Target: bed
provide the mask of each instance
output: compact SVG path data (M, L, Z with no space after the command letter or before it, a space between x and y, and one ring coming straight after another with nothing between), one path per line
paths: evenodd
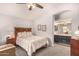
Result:
M36 53L36 50L46 45L48 46L49 45L48 38L43 36L36 36L32 35L32 29L30 28L15 28L15 32L16 44L23 48L27 53L30 57L35 51Z

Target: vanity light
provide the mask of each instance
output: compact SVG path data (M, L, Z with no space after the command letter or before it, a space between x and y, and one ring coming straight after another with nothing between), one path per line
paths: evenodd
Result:
M56 23L55 21L54 25L58 25L60 23Z

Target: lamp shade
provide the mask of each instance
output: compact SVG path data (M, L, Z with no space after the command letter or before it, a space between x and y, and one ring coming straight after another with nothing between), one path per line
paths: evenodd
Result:
M75 30L75 35L79 35L79 30L77 30L76 32Z
M14 38L15 36L14 37L14 32L10 32L7 36L10 38Z

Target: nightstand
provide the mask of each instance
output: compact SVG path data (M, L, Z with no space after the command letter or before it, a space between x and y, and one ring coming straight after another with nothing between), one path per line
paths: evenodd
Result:
M7 38L7 42L5 43L10 44L14 44L15 46L16 42L15 38L11 38L7 37L6 40Z

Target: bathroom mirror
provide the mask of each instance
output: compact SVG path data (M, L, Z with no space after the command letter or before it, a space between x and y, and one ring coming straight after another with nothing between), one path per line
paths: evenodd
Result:
M72 22L71 15L71 11L69 10L65 10L63 11L58 13L54 15L54 33L61 34L71 34L71 24L72 26L71 20Z

